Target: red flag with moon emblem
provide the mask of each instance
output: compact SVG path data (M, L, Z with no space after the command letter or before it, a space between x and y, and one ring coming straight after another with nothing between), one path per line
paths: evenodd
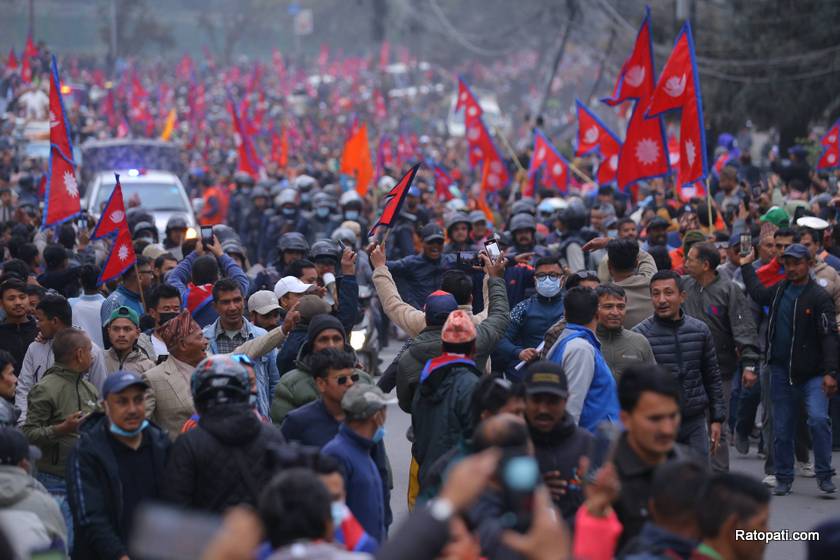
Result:
M69 127L60 92L60 83L55 56L53 56L50 77L49 112L50 142L50 154L47 183L45 193L43 220L43 227L62 223L78 215L81 210L79 186L76 177Z

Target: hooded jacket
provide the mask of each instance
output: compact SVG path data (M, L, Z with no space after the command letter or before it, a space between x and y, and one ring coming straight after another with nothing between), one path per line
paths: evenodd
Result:
M276 473L275 451L286 443L278 428L262 423L253 412L247 402L213 406L202 412L197 427L181 435L173 446L166 466L167 476L164 486L164 498L173 503L185 507L220 513L232 506L242 503L256 507L261 491Z
M705 287L690 277L683 278L683 286L687 295L684 305L686 313L704 322L709 328L714 339L718 362L723 380L730 380L739 366L755 368L759 361L757 329L746 297L736 283L717 274L714 281Z
M33 387L29 394L28 416L21 429L31 444L40 447L43 457L36 463L40 471L64 478L67 458L79 438L79 433L74 433L61 435L55 432L55 426L76 412L90 413L96 410L99 394L95 386L83 379L81 374L69 370L61 364L56 364L45 373L42 380Z
M128 532L122 519L123 505L123 486L134 481L121 480L118 463L111 446L108 420L104 413L95 413L82 427L79 442L69 458L67 467L68 497L74 516L74 557L90 559L116 559L128 554ZM164 466L171 445L166 433L151 423L143 432L144 444L150 446L154 469L150 476L162 483L166 473ZM160 497L159 488L144 488L147 499L154 500Z
M653 315L635 327L633 331L641 334L648 339L658 364L670 370L680 383L682 390L681 412L684 419L692 418L703 414L708 410L710 414L710 422L723 422L727 416L723 398L722 379L718 365L714 341L708 326L703 322L682 312L676 321L666 320Z
M560 510L565 519L569 520L573 519L578 508L584 502L583 487L580 475L577 471L580 458L588 453L594 437L587 431L577 426L573 417L569 413L565 413L550 433L542 432L529 426L529 432L535 448L535 456L542 474L555 471L560 473L560 477L568 483L566 494L559 499L554 499L555 504Z
M313 317L309 324L307 335L307 340L300 349L296 363L297 367L283 375L276 387L271 405L271 419L276 424L281 424L288 413L293 410L319 398L314 378L309 369L307 359L312 352L312 346L314 341L321 332L327 329L335 329L345 335L345 350L352 353L352 349L346 342L346 335L340 320L331 315L325 314ZM374 384L373 379L364 370L354 369L354 373L360 374L360 383Z
M444 354L427 362L420 378L420 382L413 398L411 417L414 436L412 455L419 465L418 480L423 481L429 469L437 459L463 440L467 440L472 434L471 403L472 395L481 375L474 362L462 355Z
M440 355L441 349L441 324L436 326L428 326L415 338L399 358L397 370L397 393L400 409L410 413L415 389L419 380L420 373L428 361ZM490 278L488 282L489 296L488 315L486 319L476 326L475 356L474 361L480 371L485 371L487 359L504 333L509 321L509 308L504 281L499 278Z
M67 542L67 528L62 514L56 501L38 481L27 473L24 469L14 465L0 465L0 509L7 513L15 512L32 514L27 516L21 516L21 521L16 515L14 521L16 530L20 535L26 532L35 533L40 533L45 529L47 538L54 542L59 540L63 543ZM24 526L25 522L30 526Z
M688 560L694 558L692 554L698 543L696 540L687 539L664 529L648 520L642 527L641 531L636 538L629 542L622 552L622 560Z

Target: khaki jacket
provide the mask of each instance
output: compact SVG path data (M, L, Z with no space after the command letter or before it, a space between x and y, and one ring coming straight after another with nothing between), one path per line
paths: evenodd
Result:
M117 371L131 371L138 374L142 374L156 366L155 363L145 351L140 346L136 346L121 360L113 346L105 352L105 365L109 375Z
M827 264L817 257L812 268L816 283L826 291L831 297L835 307L836 315L836 320L840 323L840 274L834 268Z

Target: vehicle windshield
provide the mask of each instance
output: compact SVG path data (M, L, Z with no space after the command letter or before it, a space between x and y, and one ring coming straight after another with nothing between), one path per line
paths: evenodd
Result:
M139 196L140 204L144 209L152 211L187 211L188 209L177 185L169 183L149 183L134 182L122 184L123 196L127 208L131 199ZM113 190L114 184L103 184L98 191L97 199L93 208L95 212L101 212Z

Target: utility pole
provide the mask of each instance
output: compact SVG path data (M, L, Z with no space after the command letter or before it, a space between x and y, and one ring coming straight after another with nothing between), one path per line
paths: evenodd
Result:
M568 15L562 36L555 51L549 70L548 76L532 117L532 123L536 123L544 108L551 91L551 86L564 56L566 46L571 33L573 24L577 14L577 0L567 0L567 13Z
M115 70L118 53L117 34L117 0L110 0L110 18L111 22L110 29L110 50L111 66L112 74Z

